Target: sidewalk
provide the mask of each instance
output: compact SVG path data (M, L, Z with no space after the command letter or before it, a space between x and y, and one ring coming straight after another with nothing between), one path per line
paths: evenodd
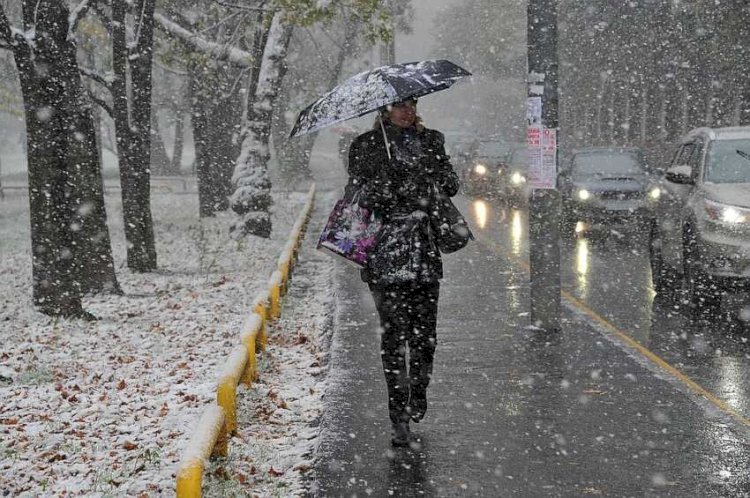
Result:
M456 254L445 257L446 276L441 289L437 355L426 420L411 427L422 439L421 449L392 449L390 443L385 386L380 364L376 316L372 299L356 271L339 264L337 271L335 331L330 353L328 385L312 496L668 496L747 496L748 443L719 420L707 418L707 413L691 399L647 369L576 316L565 310L563 333L553 337L529 329L527 274L479 241Z

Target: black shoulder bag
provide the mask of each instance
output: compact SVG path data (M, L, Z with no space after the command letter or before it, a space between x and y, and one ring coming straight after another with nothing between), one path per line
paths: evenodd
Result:
M470 240L474 240L474 237L470 229L466 220L448 196L442 195L436 185L433 185L434 193L434 198L433 207L430 219L432 227L435 233L435 237L438 249L443 253L452 253L466 246Z

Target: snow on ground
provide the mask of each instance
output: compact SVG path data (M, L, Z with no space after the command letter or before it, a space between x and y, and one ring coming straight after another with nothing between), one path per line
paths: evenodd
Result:
M152 274L133 274L126 269L120 202L117 195L108 195L107 204L118 276L126 296L95 296L85 300L85 308L101 319L96 322L53 320L34 311L31 303L28 198L14 191L0 202L0 430L0 494L16 496L100 496L109 495L146 496L173 495L175 465L205 404L213 401L216 376L224 358L238 342L239 327L247 315L253 297L265 285L303 203L305 194L276 194L274 232L270 241L250 237L238 243L227 237L231 214L222 214L214 219L198 220L197 196L161 193L151 196L160 269ZM286 334L273 343L271 359L266 368L292 378L295 374L295 353L287 357L276 352ZM278 394L265 393L268 399L284 399L291 408L307 403L304 394L273 387ZM302 332L310 338L308 349L314 342L313 330Z
M251 496L255 497L294 496L307 496L306 484L319 434L319 420L322 413L326 360L333 327L333 294L325 291L333 288L333 262L331 258L314 250L312 236L301 253L279 323L269 332L269 345L267 353L259 363L260 378L249 390L242 390L238 396L238 434L230 443L230 457L211 463L204 486L205 496ZM309 230L316 234L320 229L314 225Z

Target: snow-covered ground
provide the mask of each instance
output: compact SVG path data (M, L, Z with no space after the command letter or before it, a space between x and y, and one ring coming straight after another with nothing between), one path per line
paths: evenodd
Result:
M160 193L152 198L160 270L142 275L127 271L119 198L110 194L107 201L117 274L126 296L97 296L86 299L85 308L100 319L95 322L53 320L34 311L31 305L28 198L14 191L0 202L0 457L0 494L16 496L62 495L111 496L153 496L174 494L174 473L179 456L206 403L213 402L216 375L229 351L238 343L239 328L250 309L250 302L266 282L304 201L304 194L276 194L273 235L270 240L248 238L238 243L227 237L231 214L199 221L196 196ZM319 363L326 322L325 297L299 289L306 309L288 312L271 341L269 358L261 363L261 381L241 397L240 434L229 450L243 456L241 441L261 449L274 440L280 456L271 464L260 463L268 453L252 456L254 467L241 468L243 475L253 476L252 469L285 480L282 489L301 489L307 450L297 442L313 435L306 430L320 408L315 376L309 370ZM297 284L321 285L327 262L313 259L314 270L297 277ZM249 418L250 411L262 419L256 423Z

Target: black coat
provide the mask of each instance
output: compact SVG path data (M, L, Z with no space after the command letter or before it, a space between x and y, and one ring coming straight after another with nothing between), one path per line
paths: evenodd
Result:
M436 282L443 276L441 256L434 242L434 232L429 219L434 216L435 188L444 196L455 196L459 187L458 176L454 173L444 146L444 136L436 130L410 128L405 130L394 126L386 126L392 157L389 161L381 128L364 133L357 137L352 144L349 155L349 191L358 190L361 205L372 208L383 220L383 229L377 245L369 257L367 268L361 272L365 282L381 285L412 283L419 284Z

